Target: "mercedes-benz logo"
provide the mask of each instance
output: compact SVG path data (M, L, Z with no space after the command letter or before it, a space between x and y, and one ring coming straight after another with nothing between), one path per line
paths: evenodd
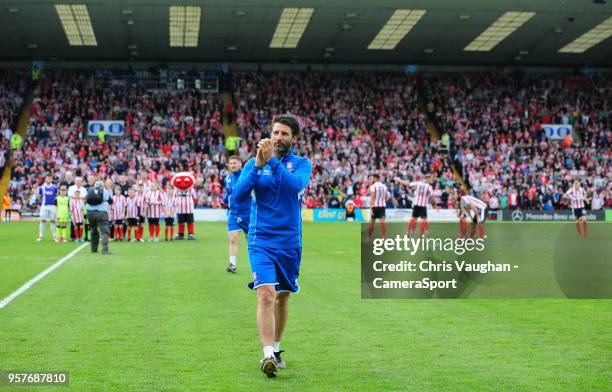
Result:
M522 221L524 217L523 212L519 210L513 210L511 216L512 221Z

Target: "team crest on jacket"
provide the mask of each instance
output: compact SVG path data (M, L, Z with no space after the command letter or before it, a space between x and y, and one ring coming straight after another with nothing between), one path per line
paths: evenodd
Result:
M288 162L286 166L289 171L293 171L293 167L292 162Z

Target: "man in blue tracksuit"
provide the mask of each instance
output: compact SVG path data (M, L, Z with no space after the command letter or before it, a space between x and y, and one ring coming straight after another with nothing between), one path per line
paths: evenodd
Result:
M226 190L222 200L228 210L228 217L227 228L229 240L229 264L227 268L227 272L236 273L236 268L237 244L241 230L248 234L249 219L250 217L251 199L250 194L243 202L237 202L232 194L232 190L240 177L242 170L242 162L239 157L234 155L229 157L228 162L228 171L231 173L225 178L224 182Z
M248 236L248 250L253 279L249 286L257 291L257 322L264 353L260 369L269 377L276 376L278 368L284 368L285 364L280 357L280 343L287 320L289 293L299 291L298 280L302 248L301 217L301 196L308 183L312 170L312 163L306 158L291 154L292 145L296 141L300 128L295 116L284 115L274 118L272 125L271 139L264 139L259 142L256 158L251 159L245 166L238 182L232 190L232 194L237 202L243 202L252 194L251 212Z

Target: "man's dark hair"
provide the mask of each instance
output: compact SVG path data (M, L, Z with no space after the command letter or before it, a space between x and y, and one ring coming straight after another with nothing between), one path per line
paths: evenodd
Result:
M282 115L275 117L272 124L279 123L287 126L291 128L292 133L292 137L296 137L299 133L300 131L300 127L296 117L291 115L285 114L287 115Z
M228 158L228 163L231 160L237 160L241 162L241 161L240 157L236 155L233 155Z
M373 178L377 180L380 180L381 176L380 178L380 175L376 174L373 174Z

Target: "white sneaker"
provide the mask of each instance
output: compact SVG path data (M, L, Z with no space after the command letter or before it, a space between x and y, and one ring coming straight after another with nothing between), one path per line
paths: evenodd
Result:
M286 368L286 364L284 360L282 360L281 355L284 351L285 350L281 350L277 352L275 350L274 355L277 363L277 367L280 369L282 369Z
M43 241L43 237L39 237L35 240L38 242L39 242Z
M129 241L133 243L137 242L137 239L134 238Z
M67 239L65 239L61 242L66 243L68 242Z
M154 241L155 242L159 242L159 238L155 238Z

